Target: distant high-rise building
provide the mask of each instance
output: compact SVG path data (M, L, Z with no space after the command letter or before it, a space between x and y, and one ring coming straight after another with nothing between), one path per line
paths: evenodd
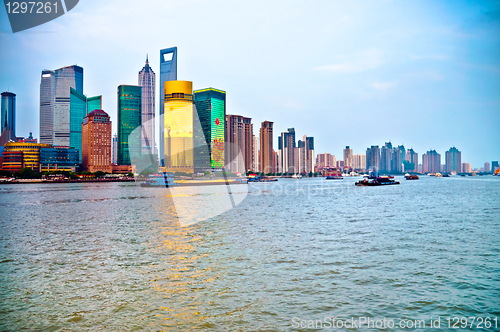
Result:
M176 172L194 173L195 132L202 129L195 126L195 118L193 101L192 82L188 81L179 81L171 80L164 83L164 115L163 132L165 133L164 140L164 154L162 158L167 171Z
M40 143L52 144L54 137L53 138L54 130L54 116L55 94L55 72L50 70L44 70L41 75L40 92Z
M296 146L295 133L295 128L289 128L286 132L281 133L281 136L278 137L278 152L279 158L280 172L285 173L296 173L297 171L295 165L295 150Z
M483 171L487 173L491 172L491 166L489 162L485 162L484 166Z
M165 97L164 93L165 89L165 82L169 81L173 81L177 80L177 47L173 47L160 50L160 118L164 113L165 101ZM164 129L165 128L164 124L159 124L160 131L159 135L160 139L159 149L160 161L161 166L165 165L164 164L164 158L165 154L164 149L165 136Z
M11 137L16 137L15 131L16 129L16 94L9 92L2 92L1 95L1 117L0 134L2 134L6 129L11 131Z
M114 134L112 140L112 164L118 164L118 138L117 134Z
M445 172L452 172L459 173L461 169L461 153L456 147L452 147L447 151L445 153Z
M75 65L72 65L52 71L44 70L42 73L40 89L40 139L41 143L47 143L59 146L70 146L70 134L71 130L70 125L71 120L70 105L70 99L71 87L78 92L83 94L83 68Z
M95 109L102 109L102 96L97 96L88 98L83 94L72 88L70 88L70 135L69 146L74 148L78 150L79 154L80 162L82 159L82 123L85 116Z
M407 150L404 163L405 167L405 172L418 172L418 153L417 153L411 148Z
M439 153L438 153L434 150L430 150L425 153L422 157L423 172L426 173L436 173L441 171L441 157Z
M472 172L472 168L470 163L462 163L461 166L461 172L464 173L470 173Z
M371 146L370 148L367 148L366 155L366 170L372 172L379 172L381 154L380 156L380 149L378 145L375 146Z
M348 146L347 145L343 151L343 159L346 167L352 167L352 165L353 149Z
M402 172L402 168L405 152L404 154L405 149L404 146L400 145L401 146L395 147L393 148L392 152L392 156L390 166L390 172L393 173L400 173Z
M226 91L210 88L205 89L197 90L193 92L197 115L201 126L201 132L195 132L195 139L196 150L195 155L195 167L205 170L210 168L217 169L222 169L225 165L225 129L226 107ZM209 156L203 156L208 152Z
M141 105L142 119L141 142L143 152L156 154L155 149L155 88L156 76L149 64L148 57L146 59L145 65L139 73L138 76L138 85L142 87L142 100Z
M494 173L499 167L499 161L492 161L491 164L491 171Z
M269 121L265 121L261 123L260 133L259 131L260 137L259 162L259 171L266 174L275 172L274 154L273 147L273 122Z
M308 137L304 135L302 140L298 141L296 150L295 155L295 161L294 165L295 165L296 172L303 174L305 173L309 173L314 171L314 137Z
M141 141L140 132L134 130L142 124L142 114L141 110L142 100L141 86L121 85L118 88L118 140L117 163L120 165L131 165L131 156L138 156L142 153L141 146Z
M250 118L238 115L226 115L226 119L225 124L227 148L226 151L226 162L231 172L245 173L251 170L252 166L253 148L253 126ZM237 157L241 154L242 158Z
M85 117L82 126L82 165L87 171L94 172L100 171L109 173L112 172L111 160L112 156L111 146L112 142L112 126L109 115L102 110L93 110Z
M391 170L391 163L393 151L392 143L390 142L386 142L384 146L382 147L380 151L380 155L379 172L384 173L389 173Z
M323 154L318 154L316 157L316 162L315 166L318 171L325 168L332 168L336 167L336 158L335 156L330 154L331 153L321 153Z
M253 145L252 152L253 150L252 163L252 170L254 171L258 171L259 169L259 137L255 135L253 135Z
M355 170L364 170L366 166L366 155L358 154L356 154L352 156L352 163L351 167Z

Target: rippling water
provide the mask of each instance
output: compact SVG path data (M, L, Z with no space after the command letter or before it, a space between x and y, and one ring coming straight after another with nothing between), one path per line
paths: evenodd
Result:
M257 183L249 186L250 194L237 207L205 221L185 227L181 227L167 189L141 188L133 183L0 185L0 330L115 330L293 330L292 318L321 319L328 316L349 317L379 317L428 320L432 317L475 316L500 317L500 177L443 178L423 177L418 181L402 181L399 186L365 188L353 186L354 178L335 181L320 179L284 179L274 183Z

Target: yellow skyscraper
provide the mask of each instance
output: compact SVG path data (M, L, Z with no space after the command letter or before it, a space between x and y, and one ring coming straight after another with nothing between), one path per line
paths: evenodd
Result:
M194 124L194 114L192 82L188 81L166 81L164 87L164 141L165 153L164 158L166 171L173 172L179 172L194 173L194 135L195 131Z

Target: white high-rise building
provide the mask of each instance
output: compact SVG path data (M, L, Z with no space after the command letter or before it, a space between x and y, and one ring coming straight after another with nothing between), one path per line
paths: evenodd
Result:
M142 87L142 102L141 106L142 118L141 143L143 153L148 153L155 154L155 82L156 76L149 64L148 57L146 59L145 65L139 73L138 76L138 85Z
M51 144L63 146L70 146L70 123L71 119L70 108L70 88L74 89L78 92L83 94L83 68L75 65L56 69L55 71L47 70L42 71L40 87L40 143Z

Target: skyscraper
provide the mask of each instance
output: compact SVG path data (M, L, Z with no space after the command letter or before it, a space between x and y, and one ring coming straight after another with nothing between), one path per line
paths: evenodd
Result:
M456 147L452 147L447 151L445 153L445 171L448 172L452 172L459 173L461 169L461 153Z
M279 160L280 168L282 173L296 173L297 171L295 165L295 146L296 148L295 132L294 128L290 128L285 132L281 133L281 135L278 139Z
M226 153L226 164L231 172L245 173L251 170L252 165L253 147L253 126L251 122L251 118L244 117L239 115L226 115L226 119L225 123L226 127L226 140L227 144ZM241 153L242 158L238 158L240 153Z
M321 153L323 154L318 154L316 158L316 165L317 171L320 171L325 168L332 168L336 167L336 158L335 156L330 154L331 153Z
M346 167L350 167L354 166L352 164L353 150L348 146L347 145L343 151L343 158Z
M149 64L148 57L146 59L145 65L139 73L138 76L138 85L142 87L142 102L141 106L142 114L142 121L141 142L142 148L144 153L151 153L156 154L155 149L155 88L156 76Z
M53 142L54 111L55 99L55 72L50 70L42 71L40 87L40 143L52 144Z
M165 133L164 140L164 155L160 157L165 160L163 161L167 171L193 173L194 171L194 157L195 139L194 134L197 129L201 131L201 128L196 128L194 121L195 116L194 112L192 88L192 82L188 81L177 81L171 80L164 83L164 117L163 132Z
M224 157L225 151L224 147L225 143L225 128L226 106L226 91L210 88L205 89L197 90L193 92L194 98L194 102L202 131L195 134L199 143L196 143L197 149L195 157L195 167L201 166L201 170L208 168L220 169L224 167L225 163ZM210 154L208 158L203 156L205 151Z
M260 134L259 164L259 171L266 174L275 172L274 158L273 145L273 122L269 121L265 121L261 123Z
M70 124L71 120L70 109L70 88L74 89L79 93L83 94L83 68L75 65L57 69L56 71L45 70L42 72L40 88L40 139L41 143L47 143L57 145L66 146L70 146Z
M408 149L406 153L404 165L405 165L405 172L411 172L409 171L417 172L418 170L418 153L417 153L411 148L409 149Z
M439 153L438 153L434 150L430 150L423 154L422 158L423 172L426 173L436 173L441 171L441 157Z
M169 81L173 81L177 80L177 47L173 47L160 50L160 113L160 117L164 115L165 99L164 91L165 87L165 82ZM160 157L160 163L163 167L164 163L164 145L165 139L164 126L162 123L160 126L160 149L159 153Z
M377 172L379 171L380 163L380 149L378 145L374 146L369 147L371 148L367 148L366 155L366 170L369 171L373 172Z
M380 158L379 171L383 173L387 173L391 171L391 163L393 151L392 143L390 142L386 142L384 146L381 148L380 153Z
M141 126L142 116L141 108L142 100L141 86L121 85L118 88L118 139L117 162L120 165L131 165L131 156L139 156L141 153L141 141L140 132L134 131L138 126Z
M2 134L6 128L11 131L11 136L16 137L15 131L16 127L16 94L9 92L2 92L1 95L1 117L0 134Z
M112 136L111 138L112 127L109 115L102 110L93 110L85 117L82 126L82 165L87 171L94 172L100 171L110 173L112 170L111 161L112 155L111 148Z
M82 123L85 116L95 109L102 109L102 96L97 96L88 98L83 94L72 88L70 88L70 137L69 146L75 148L79 151L79 159L81 162L82 154Z

